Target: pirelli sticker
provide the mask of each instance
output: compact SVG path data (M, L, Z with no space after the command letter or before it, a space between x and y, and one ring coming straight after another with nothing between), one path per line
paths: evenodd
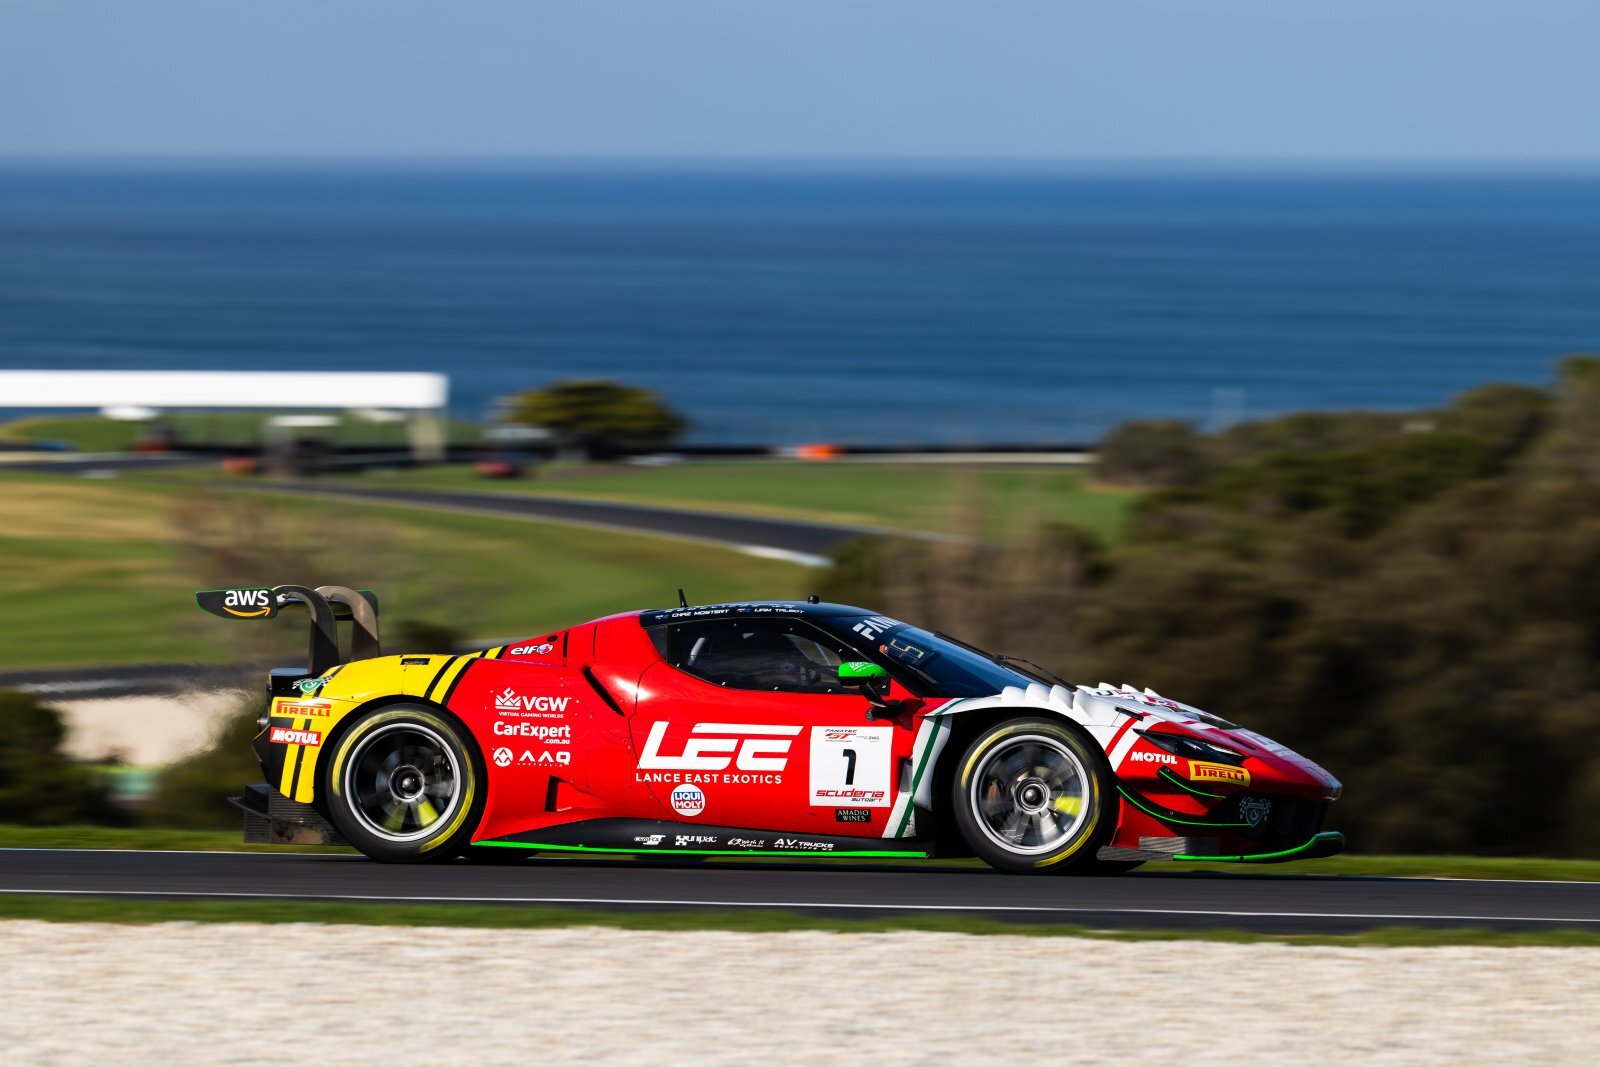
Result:
M1248 787L1251 783L1251 776L1249 771L1243 768L1225 764L1190 760L1188 764L1188 776L1191 781L1202 782L1213 782Z
M278 698L273 701L272 715L276 717L305 718L330 717L333 711L331 703L324 701L312 701Z

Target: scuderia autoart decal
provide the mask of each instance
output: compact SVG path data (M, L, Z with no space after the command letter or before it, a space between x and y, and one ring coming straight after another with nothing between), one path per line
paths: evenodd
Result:
M810 729L810 805L824 807L888 807L891 803L890 789L892 768L893 725L870 726L819 726Z

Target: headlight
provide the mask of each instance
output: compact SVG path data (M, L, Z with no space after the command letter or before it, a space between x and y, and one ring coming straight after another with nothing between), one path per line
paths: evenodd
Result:
M1236 766L1241 765L1245 757L1237 752L1190 737L1174 734L1145 731L1140 734L1144 740L1170 753L1188 758L1228 763Z

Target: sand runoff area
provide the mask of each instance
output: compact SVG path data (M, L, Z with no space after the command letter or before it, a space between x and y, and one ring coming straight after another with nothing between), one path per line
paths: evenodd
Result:
M429 1064L811 1064L1134 1063L1593 1064L1600 1056L1600 948L1333 948L1195 941L1133 942L919 933L684 933L585 928L524 931L298 925L122 925L0 922L0 1049L15 1064Z

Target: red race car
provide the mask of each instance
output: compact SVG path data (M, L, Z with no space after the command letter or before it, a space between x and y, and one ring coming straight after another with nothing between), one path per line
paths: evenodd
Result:
M398 862L443 860L473 849L522 849L534 852L889 857L973 855L1010 872L1120 871L1147 861L1263 862L1332 855L1344 841L1321 826L1341 784L1317 765L1259 734L1144 689L1069 684L1034 666L860 608L812 601L730 604L628 612L471 654L379 655L375 596L343 587L280 587L202 591L200 606L224 618L271 618L288 605L305 606L313 620L309 667L274 670L254 749L268 780L235 800L246 811L247 840L346 841L374 859ZM340 656L337 619L353 620L350 656Z

